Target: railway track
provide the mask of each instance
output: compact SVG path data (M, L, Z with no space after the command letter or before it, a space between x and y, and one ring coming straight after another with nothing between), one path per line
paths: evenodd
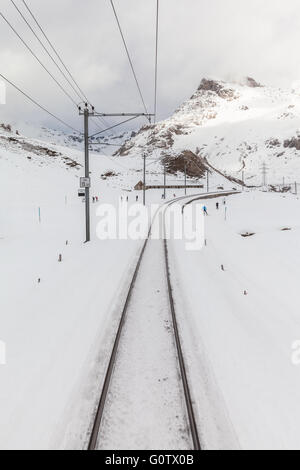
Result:
M109 362L106 373L105 378L90 437L88 446L88 450L96 450L98 445L99 435L102 423L113 374L115 367L122 335L133 293L144 256L151 235L152 225L149 230L147 238L144 243L131 281L121 316ZM167 279L167 283L169 307L171 313L174 338L183 390L190 435L193 445L193 450L201 450L201 445L194 412L187 371L184 359L177 319L172 286L169 262L168 243L166 237L165 217L164 219L164 233L163 242L165 271ZM204 195L185 196L178 198L166 203L163 214L167 211L170 206L184 199L188 199L187 205L197 200L228 196L237 192L223 192L221 193L211 193Z

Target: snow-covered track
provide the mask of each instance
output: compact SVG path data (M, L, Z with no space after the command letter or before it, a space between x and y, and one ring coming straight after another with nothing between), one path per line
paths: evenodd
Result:
M150 238L152 227L150 227L147 238L144 243L140 254L137 263L129 288L123 309L110 358L108 365L99 403L95 417L88 447L88 450L96 450L98 447L99 435L106 406L109 389L110 389L112 376L115 369L120 343L132 296L140 270L146 249ZM166 237L164 237L163 244L164 253L165 271L167 280L168 298L172 319L173 327L173 331L176 347L179 366L185 401L188 420L189 430L193 443L193 450L201 450L201 446L195 417L193 407L193 403L189 385L187 371L184 359L176 314L170 271L168 247ZM165 212L173 204L179 201L187 199L187 204L191 203L196 200L227 196L238 192L220 192L218 193L208 193L200 195L188 196L177 198L165 204ZM166 231L166 227L164 227L164 232Z
M193 407L193 403L189 385L187 373L180 337L173 294L170 271L168 247L166 232L166 227L164 227L164 248L166 269L168 289L169 298L173 324L174 334L181 377L184 393L187 412L191 436L192 437L194 450L201 450L201 445L196 421ZM212 193L195 197L189 197L187 202L184 206L188 205L198 200L205 199L209 199L236 194L239 194L236 192L232 192ZM178 198L167 205L169 206L178 201ZM186 197L179 199L185 199Z

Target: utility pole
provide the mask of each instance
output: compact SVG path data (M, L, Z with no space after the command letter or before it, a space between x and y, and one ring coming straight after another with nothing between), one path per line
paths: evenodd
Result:
M164 200L166 200L166 166L164 163Z
M242 183L243 181L242 189L244 192L245 188L245 175L243 170L242 175Z
M186 166L186 162L184 162L184 166L185 182L185 195L187 195L187 179Z
M267 184L267 166L265 162L264 161L262 168L262 184L264 188Z
M89 179L90 175L89 166L89 109L86 107L84 110L84 134L85 156L85 178ZM86 243L90 241L90 187L85 187L85 203L86 223Z
M207 170L207 193L209 193L209 170Z
M143 204L145 207L146 203L146 154L144 154L143 157Z
M90 182L89 159L89 145L104 145L100 142L93 142L92 139L97 136L126 122L128 122L139 117L146 117L151 123L151 118L155 114L137 113L100 113L96 112L94 106L90 105L89 103L85 103L84 111L81 106L78 107L80 116L84 116L84 137L85 159L85 177L81 179L80 187L85 189L85 200L86 222L86 242L89 242L91 237L90 234L90 189L91 185ZM107 129L105 129L92 135L89 135L89 117L128 117L131 118L118 124L114 125ZM144 202L145 200L145 193L144 195Z
M85 165L85 177L81 179L80 185L82 189L85 189L85 214L86 236L86 243L90 242L91 238L90 229L90 185L91 187L90 178L89 153L89 117L94 116L95 112L94 107L86 103L83 111L81 107L79 107L79 114L84 117L84 143Z
M297 183L296 181L295 183L295 194L297 195L298 194Z

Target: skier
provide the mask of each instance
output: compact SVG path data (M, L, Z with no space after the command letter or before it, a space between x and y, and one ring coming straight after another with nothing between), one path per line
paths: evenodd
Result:
M139 196L137 194L136 198L136 202L140 201L139 200Z
M205 206L203 206L203 211L204 215L208 216L207 207Z
M225 207L226 203L226 198L224 198L223 200L223 204Z
M219 202L217 202L216 205L216 209L219 210Z

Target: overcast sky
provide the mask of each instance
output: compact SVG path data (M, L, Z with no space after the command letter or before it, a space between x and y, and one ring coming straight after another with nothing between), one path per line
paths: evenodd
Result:
M160 0L159 80L158 107L160 119L169 116L177 106L194 92L202 77L213 77L223 79L239 78L248 75L265 84L273 86L291 87L292 83L300 79L300 63L298 49L300 42L300 5L298 0ZM132 76L113 14L109 0L26 0L83 89L98 110L105 112L143 111ZM77 128L81 128L82 122L77 116L77 111L0 17L0 71L41 103ZM114 0L149 111L153 111L154 89L155 16L156 0ZM12 119L21 119L56 126L55 122L36 109L15 91L8 87L7 106L0 106L0 113ZM47 66L56 74L55 68L15 9L10 0L1 0L0 10L11 22ZM22 0L15 0L22 10L26 14Z

